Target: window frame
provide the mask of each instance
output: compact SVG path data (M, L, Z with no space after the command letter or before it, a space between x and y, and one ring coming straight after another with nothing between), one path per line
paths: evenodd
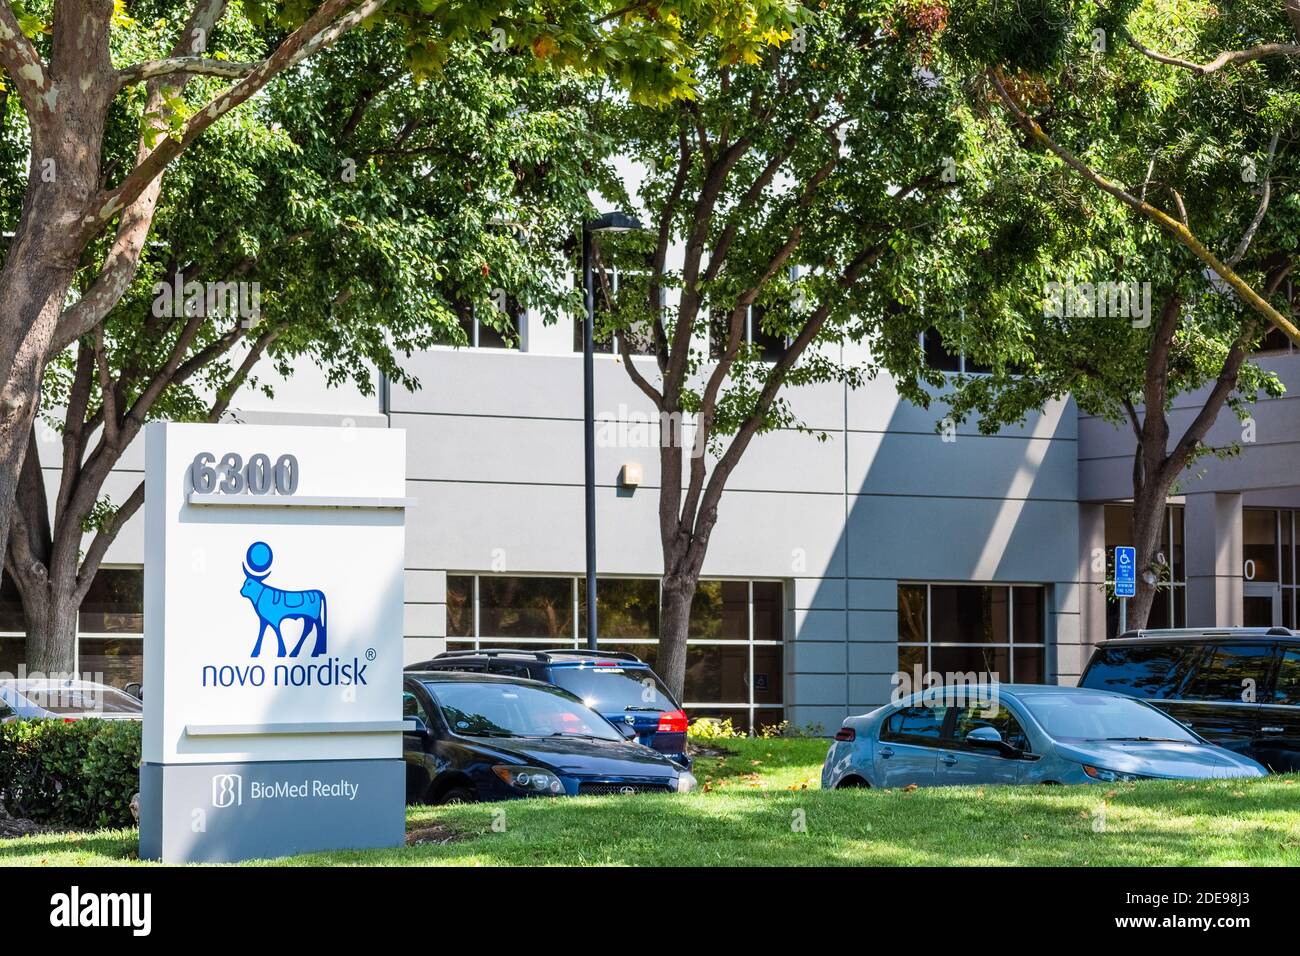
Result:
M936 672L933 663L933 649L939 647L1005 649L1010 671L1008 678L999 683L1017 683L1015 657L1016 650L1042 649L1042 662L1040 683L1049 683L1051 679L1048 650L1054 644L1050 631L1049 586L1041 583L1017 582L925 581L899 579L896 588L920 587L925 589L924 617L926 639L922 641L903 641L901 631L895 641L896 648L923 648L925 673ZM1006 590L1007 618L1007 630L1006 641L986 642L934 641L933 591L935 587L999 588ZM1042 594L1042 618L1039 623L1042 640L1034 642L1017 642L1015 638L1016 631L1015 588L1036 589Z
M571 647L576 650L585 649L585 635L580 624L579 586L586 579L578 575L535 573L498 574L463 571L447 571L447 578L469 578L473 583L467 600L471 635L448 635L445 640L468 649L480 650L506 646ZM737 582L746 584L746 613L745 638L687 638L687 647L742 647L746 649L746 699L717 701L683 700L682 707L689 712L693 710L733 712L752 728L760 711L779 711L784 720L788 705L786 670L788 664L786 632L786 614L788 603L784 580L777 578L735 578L707 577L699 582ZM481 629L481 578L569 578L572 606L573 635L561 640L544 637L504 637L484 634ZM778 647L783 649L778 702L758 701L755 684L756 648ZM780 598L779 618L780 639L760 639L755 636L755 584L773 583ZM661 639L656 635L648 638L598 638L598 647L613 650L636 644L658 646ZM608 575L597 579L597 593L599 601L601 579L655 580L658 588L658 600L662 609L662 579L637 575Z

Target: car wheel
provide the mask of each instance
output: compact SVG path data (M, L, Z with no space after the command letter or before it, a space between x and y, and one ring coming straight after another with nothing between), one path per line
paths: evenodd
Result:
M864 789L869 788L869 784L860 777L851 776L845 778L837 785L835 789Z
M465 804L477 802L477 798L474 792L468 788L460 787L456 787L448 790L441 795L436 802L440 805L450 805Z

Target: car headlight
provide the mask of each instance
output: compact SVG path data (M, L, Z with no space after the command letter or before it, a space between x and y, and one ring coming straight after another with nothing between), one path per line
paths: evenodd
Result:
M679 774L676 780L676 791L680 793L690 792L695 790L698 783L696 777L688 770L682 770Z
M530 795L559 795L564 793L564 787L558 776L546 769L524 766L500 765L493 767L493 771L505 782L515 789Z
M1129 782L1141 779L1141 775L1110 770L1082 764L1085 774L1094 779L1106 782Z

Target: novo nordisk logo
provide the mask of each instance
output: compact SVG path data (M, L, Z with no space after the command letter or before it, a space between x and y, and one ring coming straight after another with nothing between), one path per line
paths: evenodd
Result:
M250 601L258 617L258 634L251 656L260 657L263 638L268 627L273 631L277 640L277 657L285 657L285 647L281 629L284 621L297 619L303 622L302 634L289 656L297 657L307 637L315 630L316 640L311 656L318 657L326 653L326 598L321 590L285 591L263 583L269 575L273 556L270 546L261 541L253 543L248 549L244 565L245 581L239 593Z
M239 593L250 602L257 617L258 629L250 658L260 658L264 636L269 627L277 641L277 658L297 658L308 637L316 633L311 658L319 658L327 653L326 596L320 589L292 591L279 589L266 584L273 557L271 546L258 540L247 548L243 567L244 581ZM339 687L367 685L366 665L356 656L348 663L334 655L318 662L276 664L269 673L261 664L235 665L202 665L202 687L261 687L268 684L278 687ZM286 621L301 621L302 630L297 642L287 654L282 628ZM366 662L373 662L377 655L372 647L365 652Z

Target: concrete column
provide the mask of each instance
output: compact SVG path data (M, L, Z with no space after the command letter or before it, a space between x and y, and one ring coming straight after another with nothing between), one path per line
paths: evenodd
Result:
M1243 610L1243 562L1242 495L1238 493L1200 493L1186 495L1185 525L1186 543L1188 625L1194 627L1227 627L1241 625Z
M1105 586L1106 565L1105 503L1081 503L1079 509L1079 542L1080 546L1078 579L1081 585L1081 612L1082 616L1080 640L1090 648L1100 641L1112 636L1106 632L1107 609Z

